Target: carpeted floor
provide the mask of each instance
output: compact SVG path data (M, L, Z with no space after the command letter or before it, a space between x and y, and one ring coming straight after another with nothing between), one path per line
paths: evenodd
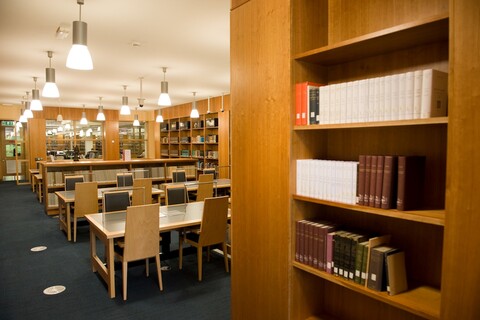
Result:
M42 206L36 199L29 186L18 186L11 182L0 182L0 320L13 319L118 319L230 319L230 274L225 272L222 257L213 255L209 263L204 259L203 282L197 282L196 254L185 256L183 271L178 271L178 257L162 261L162 265L170 266L171 270L162 272L164 291L159 291L154 262L150 266L150 278L145 277L145 264L137 264L130 267L128 274L128 300L124 303L121 292L121 265L116 266L116 299L109 299L104 281L91 270L89 255L89 236L88 225L80 226L76 243L69 243L64 233L59 230L58 219L45 214ZM45 295L42 290L55 285L62 285L67 288L63 293L56 295ZM47 246L47 250L40 252L30 252L31 247ZM172 234L172 241L178 237Z

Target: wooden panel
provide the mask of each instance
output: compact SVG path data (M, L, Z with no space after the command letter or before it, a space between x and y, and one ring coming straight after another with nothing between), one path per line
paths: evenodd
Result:
M104 151L104 160L117 160L120 158L119 135L119 125L118 121L110 121L108 120L104 122L104 132L105 136Z
M480 272L480 257L477 253L480 240L480 233L478 229L480 222L480 199L478 192L480 177L480 170L477 169L480 162L480 151L479 147L480 135L479 125L480 113L480 84L478 73L480 66L480 43L478 33L480 26L480 1L459 0L455 1L451 0L450 4L451 20L451 29L449 95L449 115L446 210L447 210L443 267L441 319L480 319L479 295Z
M230 143L230 122L229 111L218 112L219 123L219 127L218 131L219 141L218 149L219 153L219 166L225 168L220 170L220 178L231 178L231 171L228 167L232 161L230 160L231 154L229 149Z
M35 158L42 158L46 161L46 134L45 136L46 128L46 124L43 119L39 119L33 118L35 119L29 119L27 129L28 127L28 141L30 141L29 146L30 168L36 168Z
M448 12L448 0L407 0L403 1L389 0L358 1L344 0L330 0L328 9L329 11L329 44L332 44L376 31L415 20Z
M231 0L231 8L232 10L236 8L249 1L250 0Z
M289 206L289 171L291 114L290 105L290 24L290 9L286 1L273 0L269 1L250 1L231 12L231 76L232 158L232 266L231 296L232 319L287 319L289 315L289 299L288 292L290 256L288 248L290 239Z
M293 0L294 4L292 10L293 19L292 20L293 25L292 30L292 46L293 54L304 52L310 50L328 45L328 0ZM315 30L315 32L305 32L305 30Z

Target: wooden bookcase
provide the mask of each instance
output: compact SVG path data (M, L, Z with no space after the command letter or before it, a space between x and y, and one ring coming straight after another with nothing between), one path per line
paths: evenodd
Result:
M164 120L160 127L160 133L161 139L160 144L161 156L164 158L174 158L191 157L197 159L197 170L201 171L207 168L224 167L228 165L228 156L229 134L228 130L225 133L221 128L224 126L228 128L229 116L229 111L220 112L216 112L205 114L201 114L198 119L192 119L188 117L172 118ZM229 170L221 170L221 177L229 177ZM221 156L222 153L226 153Z
M292 136L292 178L295 177L295 159L317 159L357 161L360 154L397 154L426 156L426 181L423 193L426 205L424 210L412 211L383 210L354 205L349 205L297 196L293 188L291 220L291 257L295 257L295 221L308 218L315 218L335 222L348 229L391 235L391 244L405 251L409 291L392 297L385 292L377 292L294 261L292 261L291 319L301 319L326 314L341 319L378 318L395 319L440 318L443 241L444 235L448 117L429 119L326 125L294 126ZM379 1L293 0L292 5L292 72L293 84L305 81L332 84L429 68L448 72L449 28L448 1L418 1L415 6L389 1ZM296 107L293 98L292 113Z

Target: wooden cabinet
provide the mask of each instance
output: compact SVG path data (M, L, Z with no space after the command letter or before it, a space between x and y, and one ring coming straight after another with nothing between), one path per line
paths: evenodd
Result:
M414 319L418 318L439 319L440 313L443 244L445 220L445 198L448 116L430 119L301 126L294 126L292 138L292 159L316 159L358 161L359 154L425 155L426 159L425 187L422 193L425 200L425 210L411 211L384 210L355 205L349 205L297 196L293 190L291 220L291 235L295 234L295 221L313 218L331 221L351 229L391 235L391 244L405 251L409 291L395 296L390 296L385 292L376 292L351 282L293 261L291 300L293 304L291 319L301 319L325 314L342 319ZM316 1L294 0L293 5L292 73L294 82L313 81L325 84L333 84L431 68L448 72L449 20L447 1L419 1L413 6L393 1L345 1L323 0ZM295 241L292 241L291 256L295 254ZM290 171L295 172L295 160Z

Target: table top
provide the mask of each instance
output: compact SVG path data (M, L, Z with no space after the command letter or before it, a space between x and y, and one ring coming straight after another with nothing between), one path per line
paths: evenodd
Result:
M66 203L73 203L75 200L75 190L71 190L67 191L63 190L61 191L56 191L55 193L59 199ZM113 187L109 187L107 188L98 188L98 199L102 199L103 195L104 192L115 191L128 190L131 195L133 191L132 187L119 187L121 188ZM152 188L152 195L163 195L164 191L157 188Z
M160 222L159 229L160 232L169 231L180 228L198 225L200 224L202 219L204 202L200 201L201 202L192 202L192 203L159 207ZM108 239L121 237L124 236L125 228L126 212L118 212L116 213L99 213L86 215L85 217L89 222L91 227L93 227L104 234Z

